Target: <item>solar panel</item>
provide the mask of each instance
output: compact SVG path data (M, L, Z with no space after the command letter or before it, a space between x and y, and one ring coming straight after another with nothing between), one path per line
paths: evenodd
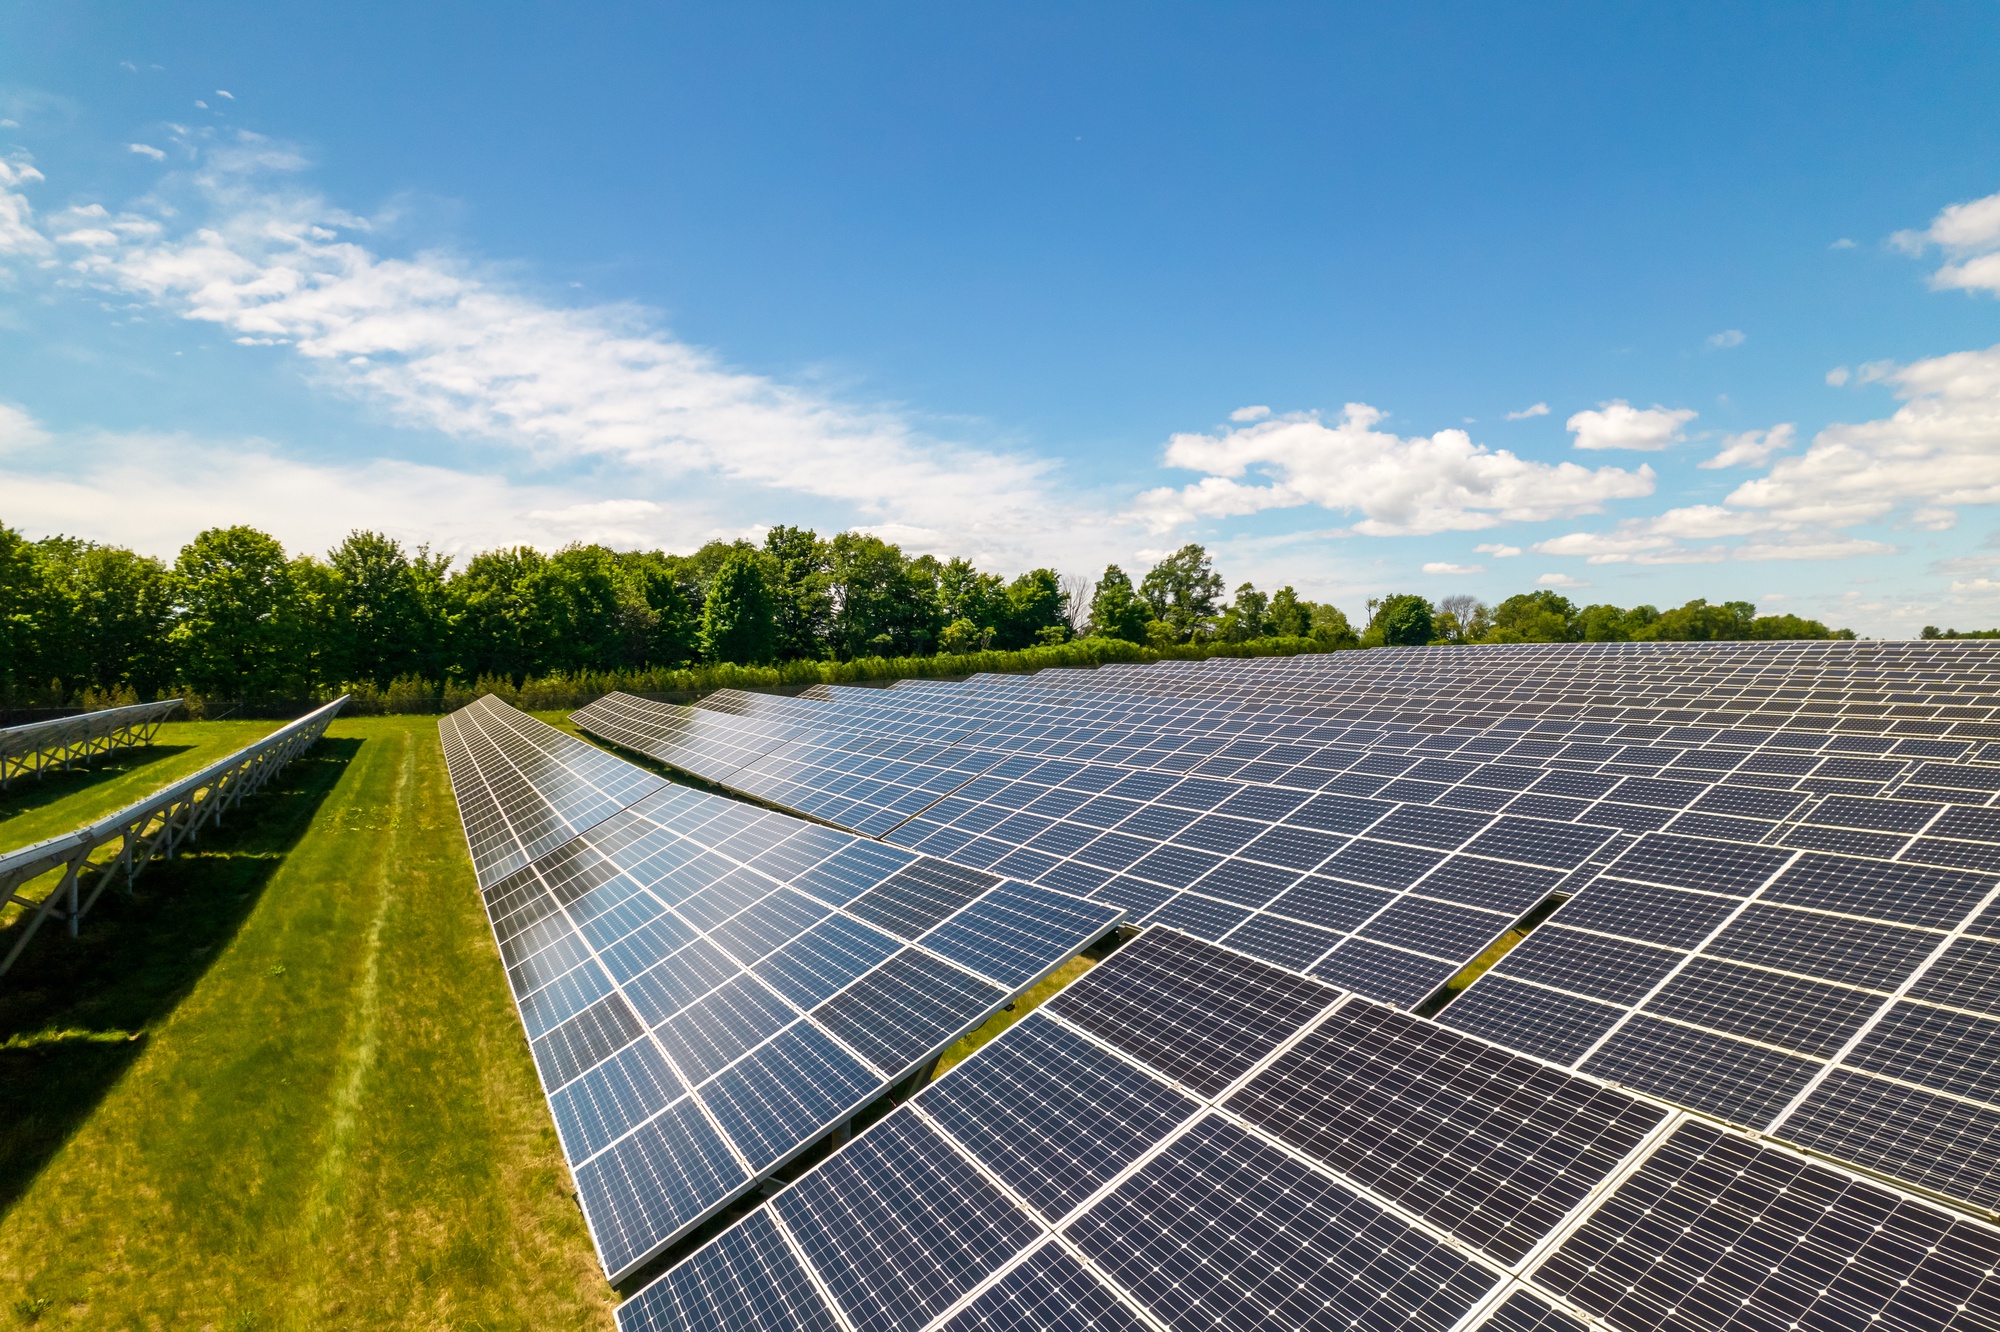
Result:
M486 878L482 894L592 1235L613 1279L628 1273L839 1124L1120 920L1120 908L957 868L661 781L526 718L486 700L477 718L447 718L453 737L514 736L536 758L518 762L500 745L463 744L453 782L464 787L469 843L497 809L513 846L495 865L526 853L519 831L535 821L581 830L503 876ZM513 810L492 803L496 771L519 787ZM632 798L609 814L603 807L619 795Z
M1983 1230L1976 1221L1698 1118L1714 1114L1978 1206L1990 1206L2000 1116L1992 1102L2000 932L1986 926L2000 855L1986 740L2000 739L2000 656L1962 646L1706 644L1383 652L1304 661L1179 664L859 691L828 687L806 700L725 701L717 715L797 727L784 743L873 731L1000 757L885 837L964 867L1111 901L1213 941L1154 928L907 1108L1031 1223L1033 1234L926 1316L937 1326L1125 1326L1134 1315L1172 1326L1577 1326L1758 1326L1786 1282L1826 1284L1815 1262L1874 1262L1860 1230L1820 1230L1768 1266L1758 1290L1695 1314L1686 1302L1652 1325L1642 1300L1607 1315L1597 1294L1538 1276L1695 1126L1825 1179L1892 1198L1903 1215ZM1442 1012L1445 1027L1341 996L1337 986L1416 1008L1488 941L1480 911L1511 927L1553 893L1568 902ZM1919 1267L1892 1325L1989 1326L1980 1307L1948 1308L1949 1275ZM1371 1247L1429 1276L1408 1290L1362 1260ZM824 772L798 783L836 796L873 776ZM1851 1327L1850 1304L1826 1304L1806 1322Z

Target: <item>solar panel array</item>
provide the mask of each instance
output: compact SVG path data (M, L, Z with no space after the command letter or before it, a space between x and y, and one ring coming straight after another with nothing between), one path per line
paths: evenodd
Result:
M1157 926L620 1307L625 1332L796 1328L882 1332L993 1329L1583 1329L1591 1318L1617 1328L1808 1328L1989 1329L2000 1325L2000 1232L1982 1222L1584 1075L1566 1071Z
M1441 984L1536 905L1561 908L1440 1012L1441 1024L1671 1105L1731 1143L1730 1124L1860 1168L1965 1211L2000 1207L2000 905L2000 812L1996 812L2000 657L1986 644L1571 645L1395 651L912 683L882 691L823 687L801 700L733 695L689 711L620 698L578 715L592 730L774 803L862 812L819 816L963 864L1128 906L1136 920L1170 927L1407 1011L1449 998ZM867 760L791 771L783 797L751 788L768 756L857 749L872 744ZM1482 1312L1500 1326L1562 1325L1565 1295L1548 1290ZM709 751L693 756L633 725L700 713ZM911 815L902 791L947 792Z
M594 1242L608 1274L622 1279L906 1077L1124 918L1123 909L953 865L666 782L489 698L444 719L440 727L487 911Z

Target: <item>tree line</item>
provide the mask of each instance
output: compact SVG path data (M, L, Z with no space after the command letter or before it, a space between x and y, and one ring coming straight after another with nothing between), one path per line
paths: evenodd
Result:
M247 525L207 530L186 545L172 562L62 535L33 542L0 523L0 703L84 706L184 690L211 699L301 698L352 686L387 690L394 682L511 681L685 671L689 668L948 657L973 661L1092 638L1163 653L1209 650L1325 650L1391 644L1662 638L1829 637L1826 626L1789 616L1757 617L1749 604L1692 602L1673 611L1575 605L1548 591L1511 598L1490 609L1469 598L1388 597L1372 603L1359 631L1339 608L1245 583L1229 593L1205 548L1190 543L1133 578L1116 564L1089 580L1039 567L1008 580L961 560L912 555L870 534L774 526L761 541L711 542L688 556L575 543L549 555L526 545L480 552L464 562L358 530L324 556L289 555L278 540Z

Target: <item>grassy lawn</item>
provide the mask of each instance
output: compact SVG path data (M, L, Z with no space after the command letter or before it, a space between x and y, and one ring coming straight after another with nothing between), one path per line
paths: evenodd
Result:
M325 741L184 858L149 868L134 899L107 893L77 940L45 930L0 986L0 1326L220 1329L609 1327L611 1297L592 1255L477 897L430 716L337 721ZM70 793L60 827L80 821L71 799L124 803L106 791L121 775ZM166 767L134 768L132 796L167 780Z
M151 746L121 750L94 758L89 767L16 778L0 796L0 852L55 836L130 804L264 736L284 723L276 721L222 721L206 722L166 722L160 727Z

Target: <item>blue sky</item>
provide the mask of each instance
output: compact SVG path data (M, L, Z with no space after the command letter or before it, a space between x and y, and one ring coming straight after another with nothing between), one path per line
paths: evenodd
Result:
M1134 567L1188 539L1208 543L1225 574L1346 604L1394 590L1498 597L1540 584L1619 604L1741 597L1883 634L2000 620L2000 14L1987 5L1734 7L993 7L111 6L0 3L0 519L35 536L61 530L169 553L204 525L250 521L309 551L360 525L461 552L510 541L688 547L782 522L867 529L999 569Z

